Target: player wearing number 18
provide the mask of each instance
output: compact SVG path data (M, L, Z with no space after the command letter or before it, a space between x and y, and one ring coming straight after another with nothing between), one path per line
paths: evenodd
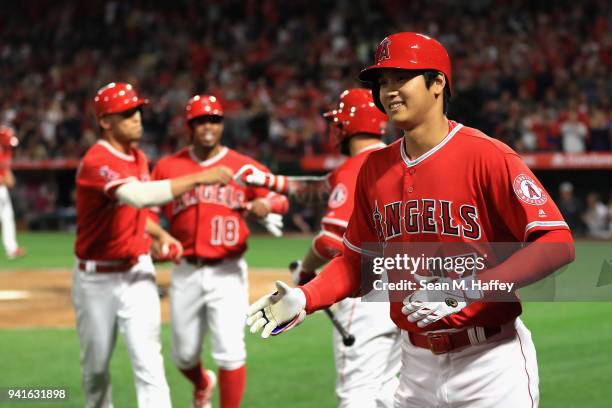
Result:
M247 266L242 256L247 247L246 242L250 232L244 218L250 214L261 220L269 220L270 216L286 213L289 204L285 197L260 187L243 187L233 181L225 186L217 185L203 186L187 193L161 208L170 223L170 231L184 246L184 255L181 263L173 269L170 293L173 361L181 371L194 385L194 407L208 407L212 389L216 382L214 372L203 370L200 358L204 333L211 332L212 355L219 369L220 402L222 408L239 407L246 381L245 349L243 329L248 306L247 279ZM215 166L223 166L235 171L247 164L266 170L261 164L220 144L223 128L223 108L215 96L196 95L188 102L185 113L191 144L171 156L161 159L153 171L153 178L158 180L182 176ZM271 232L274 225L266 225Z

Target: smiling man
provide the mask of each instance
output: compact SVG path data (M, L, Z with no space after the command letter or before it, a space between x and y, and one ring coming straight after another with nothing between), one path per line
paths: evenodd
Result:
M403 137L395 143L370 154L358 175L354 209L345 234L343 255L333 259L316 278L303 286L289 290L277 284L278 291L259 300L251 306L248 322L253 333L262 329L262 337L281 333L296 326L306 315L358 292L362 283L361 260L373 256L371 243L383 248L397 242L409 248L420 243L442 243L481 246L491 242L523 243L525 247L500 263L492 264L477 276L484 283L494 282L513 283L519 288L540 279L573 260L574 252L571 234L556 206L539 182L516 153L507 146L477 130L448 119L446 114L452 92L451 62L446 49L437 41L423 34L405 32L388 36L378 46L374 64L361 72L360 77L371 89L376 106L387 114L393 125L403 130ZM522 310L517 297L511 302L491 302L496 293L480 292L479 296L460 290L446 292L442 298L428 291L416 290L401 301L391 301L390 317L402 331L402 366L399 386L395 395L395 407L536 407L539 401L538 376L535 348L528 330L519 318Z
M220 407L225 408L236 408L240 406L246 382L246 351L244 341L244 325L248 304L247 264L243 257L250 232L245 219L247 215L252 215L274 230L277 226L269 224L271 218L279 221L288 208L288 199L263 187L245 187L233 181L225 185L203 186L182 195L161 208L170 224L170 232L179 239L185 250L181 262L173 268L170 293L171 303L172 357L180 372L194 385L193 408L210 408L212 391L217 382L217 377L212 370L204 370L200 358L204 335L210 332L212 356L219 368ZM176 153L160 160L153 171L153 179L160 180L177 177L185 177L218 166L224 166L235 172L244 165L255 166L262 171L268 171L262 164L222 145L224 111L219 101L214 95L196 95L187 102L185 115L190 144Z

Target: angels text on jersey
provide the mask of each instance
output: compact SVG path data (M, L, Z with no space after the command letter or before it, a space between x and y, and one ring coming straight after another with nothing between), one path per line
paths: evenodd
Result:
M437 234L460 237L464 237L471 240L480 240L482 228L480 224L477 207L469 204L458 204L451 201L436 199L421 198L412 200L391 202L380 205L376 199L373 207L372 218L379 241L383 242L405 234Z

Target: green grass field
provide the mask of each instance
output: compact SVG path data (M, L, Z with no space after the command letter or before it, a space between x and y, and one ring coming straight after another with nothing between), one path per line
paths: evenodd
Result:
M523 319L532 332L538 353L540 376L541 407L609 407L612 399L612 302L581 302L553 303L531 302L524 305ZM248 364L248 383L244 407L335 407L334 372L331 344L331 326L324 315L317 313L307 319L299 328L281 336L265 341L247 334ZM9 403L0 401L0 407L83 407L83 395L80 389L78 339L73 329L0 330L0 387L67 387L70 394L69 401L60 403ZM13 262L0 258L0 270L27 268L71 268L73 235L52 233L19 235L20 243L29 248L30 256ZM247 259L252 267L285 267L289 261L300 257L310 241L306 239L253 237ZM112 360L113 394L116 408L135 407L135 396L131 370L124 345L119 341ZM608 243L578 243L577 248L577 262L565 275L575 272L590 282L597 278L600 260L610 247ZM169 360L169 329L163 326L163 349L174 407L188 407L190 403L190 387ZM212 365L205 350L204 356L208 364Z

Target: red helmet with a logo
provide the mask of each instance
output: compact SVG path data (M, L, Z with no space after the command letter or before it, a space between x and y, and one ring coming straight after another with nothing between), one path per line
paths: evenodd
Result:
M18 140L13 129L10 127L1 124L0 129L0 146L7 148L12 148L18 146Z
M345 90L340 96L338 108L324 114L323 116L329 119L337 131L337 144L356 134L363 133L375 135L380 138L386 132L387 116L379 111L376 107L373 100L371 90L360 88Z
M119 113L125 111L147 104L149 101L138 96L133 86L129 83L113 82L99 89L94 99L94 106L97 118L99 119L107 115Z
M374 98L374 102L379 109L384 112L383 107L379 99L378 84L379 70L384 69L423 70L436 70L445 75L449 90L452 90L451 62L447 51L443 45L436 40L426 35L412 32L401 32L389 36L382 40L377 49L375 57L375 64L361 71L359 79L368 84L372 91Z
M202 116L216 116L223 117L224 115L223 109L220 103L216 97L211 95L196 95L190 99L186 107L185 113L187 122L188 122L195 118Z

